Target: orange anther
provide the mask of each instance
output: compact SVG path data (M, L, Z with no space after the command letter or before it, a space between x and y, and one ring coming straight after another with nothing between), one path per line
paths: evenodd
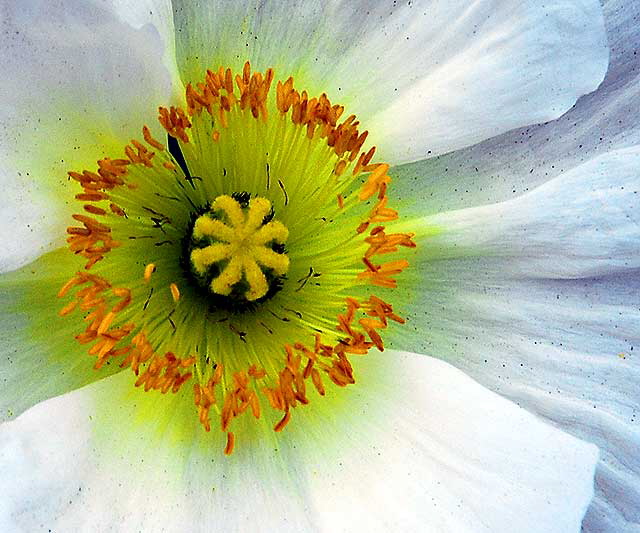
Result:
M106 211L104 209L88 204L83 206L83 209L88 212L92 214L101 215L105 215Z
M274 426L274 431L279 432L283 430L289 421L291 417L291 413L290 410L286 410L284 417Z
M228 456L232 454L234 448L235 440L235 436L233 432L227 432L227 442L224 450L224 454Z
M165 148L163 144L156 140L152 135L149 128L145 124L142 130L144 139L149 145L161 151Z
M64 307L58 312L59 316L64 316L68 314L73 311L76 307L78 303L78 300L74 300L68 304Z
M111 325L114 319L116 314L113 312L109 312L101 322L99 327L97 331L98 335L102 335L106 333Z

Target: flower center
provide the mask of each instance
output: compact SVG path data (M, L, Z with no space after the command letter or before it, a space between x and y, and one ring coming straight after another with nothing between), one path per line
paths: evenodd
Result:
M249 198L248 194L219 195L210 205L210 209L195 220L187 248L191 273L199 286L208 289L214 296L216 305L238 310L243 309L247 304L272 296L280 289L284 276L289 268L289 259L284 252L284 244L288 237L288 229L280 222L273 219L274 213L269 200L261 197Z
M382 351L384 329L404 322L388 301L401 299L407 291L395 291L399 275L410 264L402 253L415 246L412 234L392 229L399 213L389 206L389 164L372 162L376 147L364 148L368 136L353 115L341 120L345 108L331 103L325 94L315 98L294 88L292 78L277 83L275 93L271 89L274 72L252 73L248 61L235 77L230 68L207 72L202 82L187 85L184 107L159 108L159 124L155 131L144 125L141 140L131 140L120 157L98 160L97 169L68 173L82 188L75 197L82 207L67 231L69 248L80 264L57 296L70 299L59 314L78 313L79 332L74 338L94 358L97 371L106 365L133 372L132 385L151 394L174 394L212 439L212 417L218 418L226 455L232 452L237 435L266 425L245 423L249 419L263 419L278 433L288 425L294 410L324 396L328 387L354 385L358 358L374 348ZM160 417L162 401L149 410ZM169 135L166 144L157 139Z

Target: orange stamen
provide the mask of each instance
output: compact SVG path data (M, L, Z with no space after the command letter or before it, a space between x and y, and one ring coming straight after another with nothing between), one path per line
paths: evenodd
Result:
M233 432L227 432L227 443L224 450L224 454L228 456L229 454L230 456L233 451L235 442L235 436Z
M161 151L165 149L164 145L155 139L152 135L149 128L145 125L142 130L144 139L149 145Z
M289 421L291 417L291 413L288 409L285 413L284 417L274 426L274 431L279 432L283 430Z

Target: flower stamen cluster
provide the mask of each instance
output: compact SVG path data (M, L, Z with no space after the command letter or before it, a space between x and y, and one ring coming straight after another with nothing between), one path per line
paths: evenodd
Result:
M271 427L279 433L291 422L292 410L326 394L329 385L343 387L355 383L354 357L364 356L373 348L384 350L382 332L393 323L405 323L388 300L409 260L403 257L379 263L377 258L414 248L413 233L391 231L390 225L400 216L389 205L389 165L372 162L376 148L363 149L368 136L353 115L341 120L345 107L332 104L326 94L314 99L294 88L293 77L276 84L275 96L270 90L275 72L252 73L248 62L238 75L225 68L207 71L203 82L186 85L185 106L159 107L159 123L173 142L163 143L144 125L141 138L125 146L123 158L99 160L97 170L68 173L83 189L76 197L83 210L73 218L82 225L67 228L70 251L83 259L83 266L60 291L59 298L73 298L59 313L83 312L84 330L74 337L96 358L96 368L111 364L132 369L134 386L149 392L188 394L185 384L191 382L197 419L207 433L212 429L211 416L215 413L226 436L225 453L232 453L236 442L235 420L246 412L256 419L276 413ZM220 298L237 298L240 294L252 305L222 306ZM384 299L372 291L387 291Z

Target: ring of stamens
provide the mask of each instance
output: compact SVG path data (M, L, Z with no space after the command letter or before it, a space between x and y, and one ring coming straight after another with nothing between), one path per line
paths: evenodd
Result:
M282 431L292 418L292 409L308 404L313 395L324 396L328 381L340 387L356 383L351 359L384 348L381 332L393 323L405 323L388 302L371 291L394 291L398 276L410 263L405 259L380 260L415 245L412 233L391 232L389 225L399 216L388 204L389 165L372 162L375 148L362 149L367 138L353 114L340 122L344 107L331 104L326 94L314 99L293 88L293 77L277 84L275 98L269 98L274 72L252 73L248 61L235 79L230 68L207 72L203 82L186 86L186 107L159 108L159 122L174 143L179 143L187 162L214 161L220 174L209 182L190 174L164 143L153 137L147 125L141 130L145 144L134 139L124 148L124 158L99 160L97 170L68 173L83 189L77 196L84 213L72 216L80 224L67 228L70 251L87 261L60 290L58 297L74 296L59 312L63 316L81 310L85 329L74 338L96 359L96 369L112 362L135 373L134 385L148 391L182 394L184 384L190 381L199 423L210 432L213 411L219 415L220 427L227 435L225 454L231 453L236 441L232 421L246 412L259 419L265 409L260 400L282 415L273 430ZM240 285L247 300L265 298L265 277L288 275L287 286L267 305L265 314L238 314L193 307L200 302L184 278L186 270L205 278L208 297L234 296ZM254 153L255 158L235 158L233 142L248 145L265 139L265 133L274 136L268 150ZM246 187L226 171L226 160L245 170L264 168ZM231 192L244 189L256 194L246 205ZM164 257L162 250L178 250L181 260ZM303 207L293 217L286 214L298 200ZM231 349L225 351L221 337L226 331ZM274 204L281 222L268 218ZM304 313L296 309L298 300L305 302ZM200 331L211 345L202 347ZM296 172L296 160L307 172ZM188 254L184 253L185 234L188 238ZM122 272L136 272L133 280ZM288 257L281 247L287 241ZM317 260L325 271L317 271Z

